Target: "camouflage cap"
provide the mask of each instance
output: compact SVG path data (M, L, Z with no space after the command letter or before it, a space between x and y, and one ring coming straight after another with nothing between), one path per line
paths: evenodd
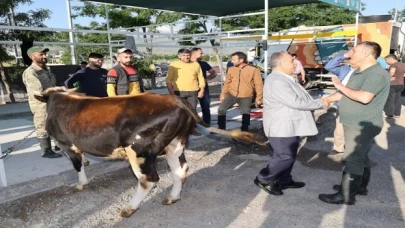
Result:
M38 46L34 46L30 48L27 51L27 55L30 56L34 53L44 52L45 53L49 51L49 49L44 47Z

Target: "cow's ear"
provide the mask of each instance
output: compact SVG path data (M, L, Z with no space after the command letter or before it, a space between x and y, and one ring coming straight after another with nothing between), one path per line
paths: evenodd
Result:
M34 94L34 98L41 102L42 102L46 103L47 101L43 95L41 94Z

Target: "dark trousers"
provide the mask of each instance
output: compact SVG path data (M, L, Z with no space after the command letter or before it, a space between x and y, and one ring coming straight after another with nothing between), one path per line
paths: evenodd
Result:
M277 183L282 185L289 184L292 180L291 172L295 161L299 144L300 137L296 136L294 137L269 137L270 143L273 149L273 156L269 161L266 167L261 170L257 177L259 181L263 182L272 181L277 181Z
M206 123L210 124L211 120L210 103L210 97L209 88L207 84L206 85L204 92L204 96L201 98L199 98L199 100L202 112L203 120Z
M399 116L401 115L401 106L402 108L401 101L401 94L404 89L404 85L391 85L389 95L386 103L384 109L385 114L389 116L394 116L392 115Z
M243 98L239 98L234 96L229 93L228 93L220 105L218 109L218 116L225 115L226 115L227 110L229 110L234 104L238 103L241 114L250 114L252 103L252 97Z
M184 99L195 109L196 109L198 100L198 91L174 91L175 95L176 95Z
M383 124L381 122L381 126L367 126L362 128L352 127L347 125L343 125L344 133L345 148L344 152L343 159L345 165L344 170L349 173L357 175L363 175L364 168L370 168L370 162L368 154L372 145L374 141L374 137L378 135L381 132Z

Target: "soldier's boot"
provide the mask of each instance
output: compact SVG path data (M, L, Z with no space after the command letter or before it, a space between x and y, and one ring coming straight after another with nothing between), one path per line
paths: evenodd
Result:
M242 117L242 122L241 131L247 131L249 130L250 120L250 114L243 114Z
M226 130L226 115L219 115L218 118L218 128L221 129Z
M42 153L42 157L47 158L57 158L62 157L62 155L54 152L51 148L51 142L49 137L45 137L43 138L38 138L39 143Z

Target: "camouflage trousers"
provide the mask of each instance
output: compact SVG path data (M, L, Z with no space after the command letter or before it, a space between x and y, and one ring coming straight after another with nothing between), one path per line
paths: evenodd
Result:
M32 113L34 114L33 119L33 120L36 131L36 134L38 138L45 138L49 137L49 135L45 128L45 123L47 114L46 110L40 109L39 109Z

